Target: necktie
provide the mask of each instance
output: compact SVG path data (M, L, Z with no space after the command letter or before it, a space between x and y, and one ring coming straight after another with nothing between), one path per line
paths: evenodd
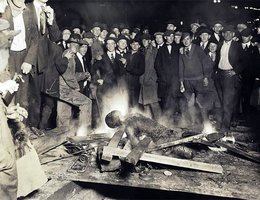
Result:
M113 53L111 53L110 58L111 62L114 63L114 57Z
M46 31L46 16L44 11L44 7L42 7L40 15L40 30L42 35L44 35Z
M172 48L171 44L168 44L167 46L169 53L170 54L171 54L171 50Z
M185 55L188 56L189 56L189 51L190 53L189 48L186 48L185 51Z

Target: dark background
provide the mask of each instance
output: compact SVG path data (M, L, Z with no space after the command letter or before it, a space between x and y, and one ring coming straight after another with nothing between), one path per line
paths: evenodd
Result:
M133 26L138 24L142 26L149 25L152 30L165 28L165 22L170 19L178 19L184 21L184 25L195 21L204 22L208 24L217 18L233 24L240 20L252 21L260 16L260 10L245 9L245 7L249 7L260 8L260 0L221 0L221 3L214 3L213 0L49 0L48 4L49 4L54 8L57 18L58 23L60 27L69 26L77 24L84 24L88 27L92 25L95 21L98 21L110 25L116 23L126 23ZM237 5L237 9L233 8Z

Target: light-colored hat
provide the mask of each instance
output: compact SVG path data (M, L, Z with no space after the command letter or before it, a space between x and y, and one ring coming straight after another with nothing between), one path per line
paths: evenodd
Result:
M22 9L22 10L26 8L25 1L26 0L8 0L8 4L9 4L12 10L12 8L17 9Z

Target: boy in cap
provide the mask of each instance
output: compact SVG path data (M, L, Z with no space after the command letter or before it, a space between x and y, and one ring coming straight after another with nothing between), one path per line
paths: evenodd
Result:
M204 123L208 122L209 100L208 98L205 98L210 96L210 94L208 91L209 78L211 75L207 70L208 66L210 65L210 61L206 55L201 48L197 45L192 43L192 33L188 32L184 32L182 35L182 41L184 46L179 58L179 70L180 90L186 98L188 103L188 111L190 115L191 119L191 125L195 125L196 120L195 111L196 110L195 105L196 101L201 111L202 118Z

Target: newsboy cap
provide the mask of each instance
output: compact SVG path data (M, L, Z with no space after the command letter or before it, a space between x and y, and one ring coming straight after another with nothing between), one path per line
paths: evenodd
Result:
M241 36L249 37L248 36L252 35L252 30L249 28L244 29L241 33L240 32Z
M223 32L229 31L236 32L236 31L233 25L226 25L223 30Z
M170 30L167 30L164 32L164 36L171 36L169 35L174 34L174 31Z

